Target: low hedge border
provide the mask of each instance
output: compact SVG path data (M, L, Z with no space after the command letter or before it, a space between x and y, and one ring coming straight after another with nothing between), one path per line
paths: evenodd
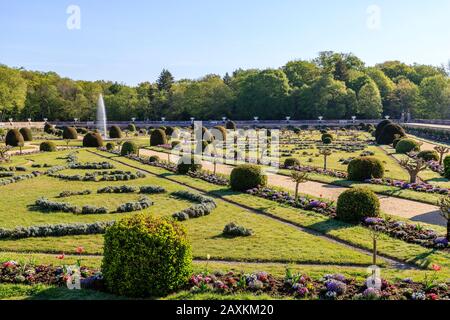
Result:
M180 221L184 221L193 218L197 218L208 215L218 206L213 199L199 194L192 193L188 191L178 191L173 193L172 192L172 196L190 201L200 203L191 207L178 212L173 214L172 217L176 220Z

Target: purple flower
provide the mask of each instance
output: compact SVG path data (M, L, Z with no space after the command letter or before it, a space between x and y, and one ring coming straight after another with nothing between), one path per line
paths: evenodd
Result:
M384 221L383 220L382 218L368 217L369 218L365 218L364 222L369 225L376 225Z
M328 292L329 291L336 293L337 295L341 295L345 293L347 289L347 288L346 284L340 281L332 279L328 280L327 280L325 284Z
M437 245L444 246L442 247L447 247L449 243L447 239L444 237L439 237L435 239L434 242Z

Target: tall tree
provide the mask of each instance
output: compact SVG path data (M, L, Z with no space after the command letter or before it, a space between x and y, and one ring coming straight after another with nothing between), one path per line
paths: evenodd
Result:
M169 92L174 82L174 78L170 72L168 70L164 69L163 69L159 77L156 82L159 90Z
M14 111L19 111L23 108L25 104L26 94L26 89L27 87L26 82L21 76L20 72L15 69L8 68L5 66L0 65L0 121L5 115L10 114Z
M360 90L358 94L358 115L360 118L371 119L378 119L382 116L383 107L380 93L378 88L376 84L373 80L368 81Z

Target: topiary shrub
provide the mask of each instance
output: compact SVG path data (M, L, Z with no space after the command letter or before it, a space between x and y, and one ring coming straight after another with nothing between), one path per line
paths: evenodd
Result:
M109 151L111 151L115 149L116 148L116 144L113 142L108 142L106 145L106 149Z
M10 129L7 133L6 135L5 142L7 146L18 147L23 147L24 145L24 139L22 135L19 130L15 129Z
M54 126L49 123L45 123L44 128L44 132L48 133L49 134L53 134L55 130Z
M425 150L418 153L417 157L424 160L425 161L439 161L440 157L437 151L433 150Z
M338 219L349 222L359 222L366 217L375 217L379 216L380 212L380 203L378 198L374 192L369 189L365 188L352 188L347 190L340 195L337 202L336 214Z
M181 142L179 141L172 141L171 144L172 149L176 148L177 146L181 144Z
M160 129L156 129L151 133L150 138L150 146L156 146L163 145L167 144L168 141L167 136L164 130Z
M285 159L284 163L284 167L287 168L298 166L300 166L300 163L299 159L295 158L289 158Z
M95 132L91 132L87 134L86 134L83 139L83 147L90 147L95 148L102 147L103 145L103 139L99 133Z
M78 139L78 134L76 128L72 127L64 127L63 132L63 139L68 139L73 140Z
M261 167L256 165L248 164L244 164L236 167L232 170L230 177L230 185L233 190L238 191L246 191L250 189L255 188L259 186L267 186L267 176L263 174Z
M166 126L165 132L167 136L171 136L174 131L174 128L169 126L167 128Z
M189 155L183 155L179 160L177 166L177 173L182 174L186 174L189 172L195 172L201 170L202 166L200 158Z
M399 141L403 139L401 138L395 138L393 141L392 146L393 144L393 148L396 148Z
M114 294L131 297L160 297L176 290L186 284L192 271L192 259L191 248L188 242L186 232L183 226L177 222L166 219L157 219L142 214L138 214L131 217L125 218L117 222L106 231L104 238L104 253L102 263L102 272L107 288Z
M88 129L81 127L80 127L76 129L77 131L77 133L84 135L88 133L89 132Z
M223 231L222 234L227 237L247 237L253 235L253 231L242 226L240 226L233 222L229 223L225 226Z
M406 135L405 131L404 130L400 125L392 123L385 125L381 132L377 138L377 143L381 145L388 145L392 144L395 139L401 137L405 137Z
M110 127L109 133L109 137L112 139L121 139L122 137L122 131L119 126L114 125Z
M226 141L227 135L227 131L225 127L221 126L216 126L212 129L212 133L218 141Z
M28 141L28 142L33 140L33 137L32 132L30 128L25 128L25 127L20 129L20 133L22 134L24 141Z
M135 124L131 123L127 126L127 130L131 132L136 132L136 128Z
M45 141L40 144L40 151L45 152L54 152L58 149L57 148L54 142L50 141Z
M321 139L324 144L330 144L334 139L333 135L329 133L324 133L323 135L322 133Z
M405 139L401 139L397 144L395 148L397 153L404 154L414 151L420 151L420 144L416 141L412 139L406 138Z
M394 123L390 120L382 120L376 127L375 132L375 136L378 140L378 138L385 126L389 124L393 124Z
M450 156L446 156L443 162L444 168L444 174L445 178L450 179Z
M367 179L378 178L382 178L384 175L384 166L381 161L374 157L360 157L354 159L349 163L348 168L348 180L353 181L363 181Z
M123 143L121 150L121 154L122 156L126 156L132 154L137 154L139 149L136 143L132 141L127 141Z
M159 162L160 160L161 159L157 156L155 155L149 157L149 162L151 163L155 162Z
M237 127L236 126L235 122L234 122L230 120L231 121L227 121L226 125L226 129L231 130L236 130Z

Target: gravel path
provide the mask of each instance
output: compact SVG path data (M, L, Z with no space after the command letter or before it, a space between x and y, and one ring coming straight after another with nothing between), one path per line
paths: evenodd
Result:
M380 202L382 211L390 214L409 219L416 222L421 222L444 226L447 224L440 214L437 206L435 206L415 201L380 195L378 195ZM336 201L341 193L349 188L316 182L309 181L300 185L300 192L317 197L321 197ZM268 185L279 186L291 190L295 190L295 183L291 181L289 177L277 174L272 174L268 176ZM167 159L167 153L144 149L140 149L140 154L146 156L156 155L163 159ZM216 169L218 173L229 175L233 167L229 165L217 164ZM207 170L213 171L213 164L208 161L202 161L203 168ZM175 155L170 155L171 161L174 162L178 161L179 157Z

